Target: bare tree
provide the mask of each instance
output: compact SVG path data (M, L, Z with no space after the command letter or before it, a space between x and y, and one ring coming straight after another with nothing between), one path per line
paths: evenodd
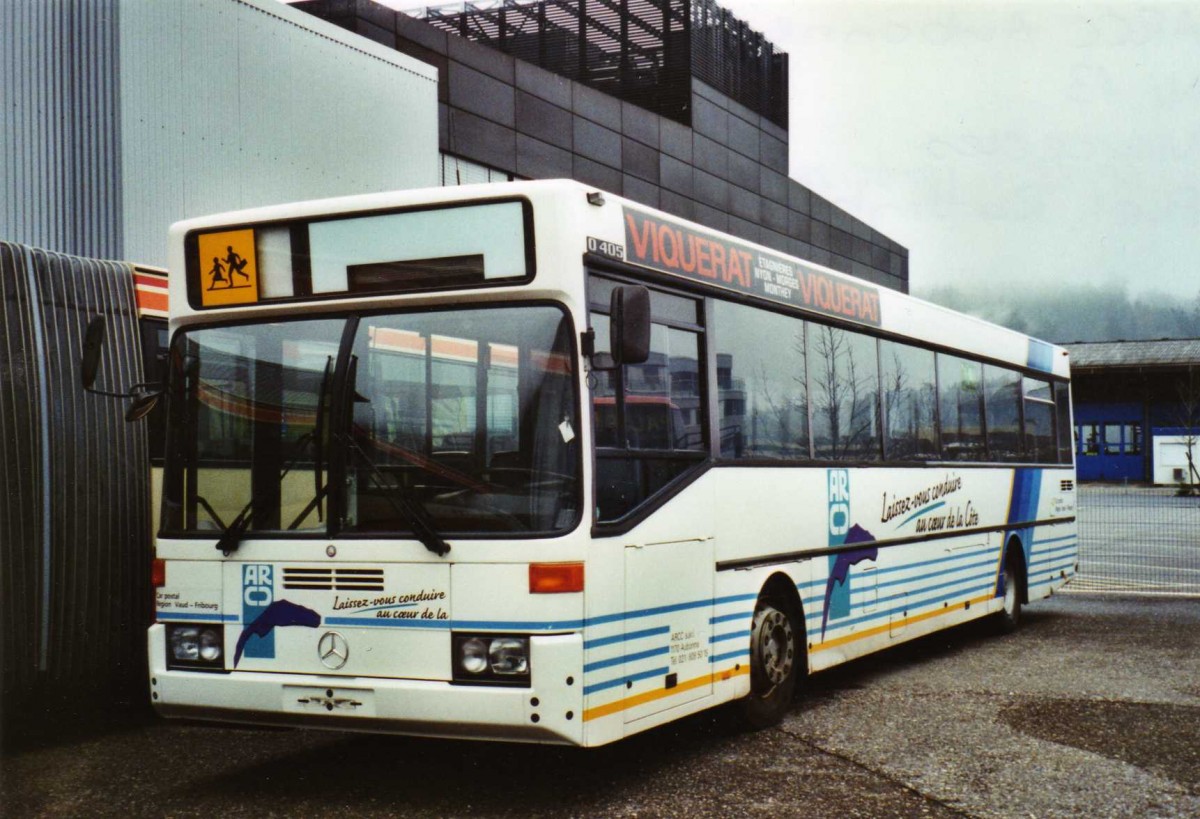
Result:
M874 378L870 372L875 368L861 366L872 362L856 362L850 334L846 331L831 327L814 325L817 335L813 348L814 355L810 365L815 393L814 415L825 424L829 440L829 450L826 454L835 459L845 459L867 449L875 422L875 395L871 388Z
M807 386L804 376L805 344L803 328L794 335L792 350L798 357L792 361L799 365L790 367L793 373L787 381L772 381L766 361L759 361L757 377L761 383L761 388L753 392L760 395L774 427L764 437L757 434L759 412L756 405L754 412L755 445L760 446L760 439L765 438L767 442L776 442L780 447L782 456L795 456L797 450L806 457L808 453L807 414Z

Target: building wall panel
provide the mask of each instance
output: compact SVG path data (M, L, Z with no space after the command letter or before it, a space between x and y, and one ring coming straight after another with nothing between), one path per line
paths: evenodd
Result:
M175 220L214 212L306 199L438 184L436 72L415 60L271 0L120 0L121 106L125 238L123 257L147 264L166 264L166 228Z
M0 237L70 252L110 257L120 257L120 120L115 114L119 101L118 54L118 0L6 0L0 3L0 84L4 101L0 126Z

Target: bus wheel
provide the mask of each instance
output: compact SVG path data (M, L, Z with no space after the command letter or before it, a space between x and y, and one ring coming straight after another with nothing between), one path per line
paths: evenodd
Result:
M1021 614L1022 600L1019 585L1022 579L1017 558L1011 555L1006 558L1003 571L1004 592L1003 597L1003 608L993 617L997 632L1003 634L1011 633L1019 627L1021 620Z
M778 724L790 707L804 660L797 652L797 635L802 633L791 607L773 597L760 597L752 620L750 662L751 692L740 702L743 719L753 728L763 728Z

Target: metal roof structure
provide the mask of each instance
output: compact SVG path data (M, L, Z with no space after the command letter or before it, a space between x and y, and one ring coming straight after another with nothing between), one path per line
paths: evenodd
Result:
M1200 366L1200 338L1100 342L1075 342L1064 344L1070 353L1072 370L1076 372L1087 369L1112 368L1152 368Z
M782 128L788 128L788 57L764 37L713 0L461 0L447 4L428 6L408 12L443 31L480 43L687 125L692 125L691 78L695 77Z

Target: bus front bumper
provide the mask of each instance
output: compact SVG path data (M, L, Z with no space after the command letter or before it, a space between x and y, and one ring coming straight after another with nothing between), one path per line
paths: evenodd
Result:
M580 675L550 670L577 667L582 653L579 634L534 637L531 641L531 666L534 670L530 688L456 684L436 681L257 672L221 673L167 669L163 626L155 625L149 631L150 688L153 708L163 717L427 736L583 745L583 699Z

